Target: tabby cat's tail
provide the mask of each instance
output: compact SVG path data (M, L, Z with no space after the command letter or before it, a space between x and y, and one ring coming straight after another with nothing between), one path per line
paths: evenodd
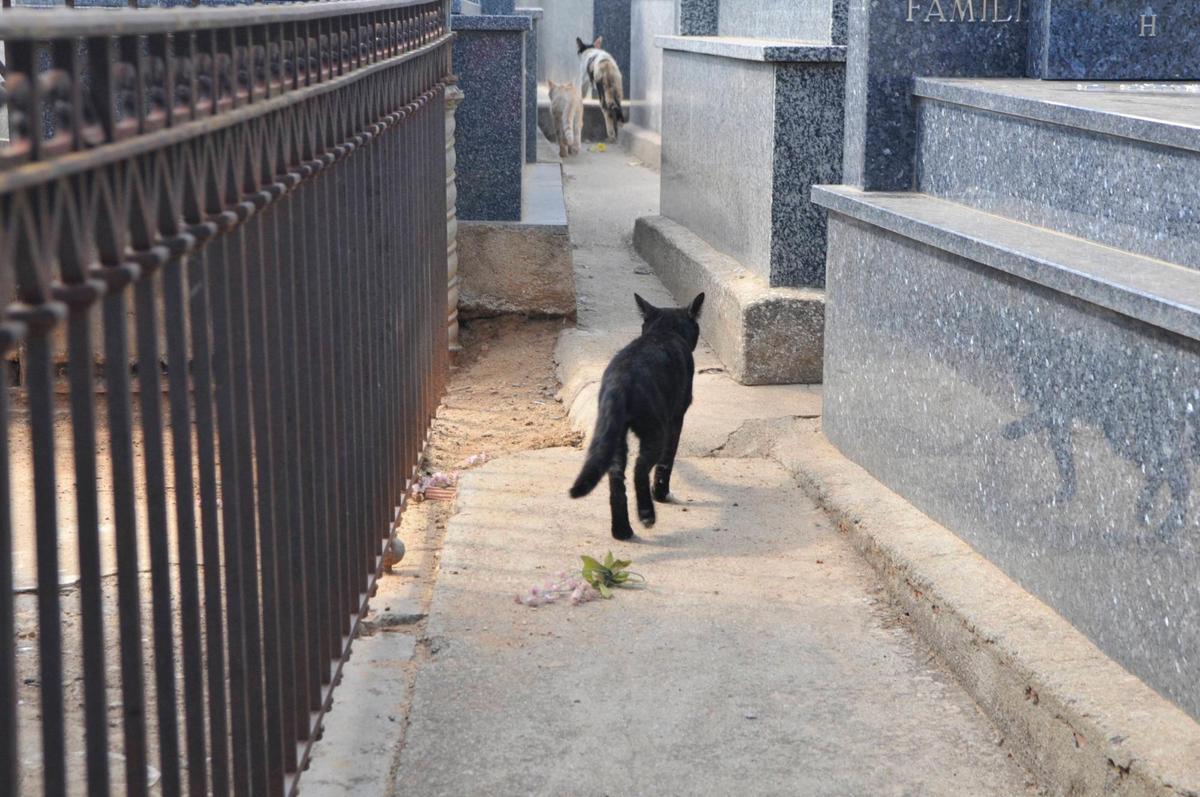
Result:
M600 397L598 415L592 440L589 446L583 467L569 493L572 498L578 498L586 495L594 489L610 466L616 453L618 445L627 432L627 419L624 401L616 391L604 391Z

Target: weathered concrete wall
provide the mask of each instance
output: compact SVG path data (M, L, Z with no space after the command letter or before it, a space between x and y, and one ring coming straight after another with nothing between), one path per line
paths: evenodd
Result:
M458 240L460 281L459 312L460 318L488 317L511 313L535 316L573 316L575 312L575 289L569 236L565 225L536 225L496 222L459 222Z
M539 36L538 81L543 83L550 79L559 82L573 81L577 79L579 70L576 37L589 40L592 34L594 13L594 0L542 0L539 4L544 11Z
M676 30L676 0L634 0L631 13L631 73L627 80L628 96L630 100L630 122L655 133L661 133L662 111L662 49L655 46L654 36L664 34L673 34Z

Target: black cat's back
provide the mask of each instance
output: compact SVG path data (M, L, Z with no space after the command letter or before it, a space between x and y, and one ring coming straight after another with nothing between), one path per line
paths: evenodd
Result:
M576 498L588 494L608 471L613 537L626 540L633 535L628 519L624 487L624 473L628 451L627 434L631 429L641 441L634 476L639 516L645 526L653 525L655 517L648 477L650 468L656 466L653 498L660 501L668 500L669 480L685 414L692 401L693 353L700 334L697 320L704 297L702 293L686 308L657 308L634 295L644 320L642 334L615 354L602 376L596 427L582 469L569 494Z

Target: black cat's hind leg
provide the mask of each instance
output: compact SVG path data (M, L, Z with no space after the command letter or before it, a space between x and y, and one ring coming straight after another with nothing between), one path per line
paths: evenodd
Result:
M611 533L614 538L620 540L628 540L634 536L633 530L629 520L625 484L625 473L628 451L628 443L623 434L608 470L609 478L611 522Z
M671 427L668 432L667 439L657 463L654 476L653 499L659 502L667 502L671 500L670 489L670 480L676 455L682 427L683 417L681 416Z
M661 450L660 439L656 437L647 437L641 441L638 456L635 464L633 478L639 519L646 528L652 527L656 519L656 513L651 496L650 481L650 470L659 459Z

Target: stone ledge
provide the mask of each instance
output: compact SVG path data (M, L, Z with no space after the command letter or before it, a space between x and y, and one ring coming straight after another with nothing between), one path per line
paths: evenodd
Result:
M772 442L772 455L794 474L801 486L827 511L884 580L891 593L914 620L916 628L1005 735L1004 743L1032 769L1050 793L1190 797L1200 794L1200 724L1101 653L1085 636L955 536L844 457L820 434L803 432Z
M822 376L824 314L824 291L816 289L773 288L682 226L660 215L638 218L634 232L634 248L647 261L678 302L684 303L703 290L707 296L701 320L702 334L735 380L746 385L820 383Z
M848 186L813 186L813 203L853 218L1141 321L1200 341L1200 271L1094 243L1069 235L1015 221L920 193L865 192Z
M912 94L918 98L953 104L1134 140L1200 152L1200 83L1128 83L996 78L989 79L917 77Z
M846 46L820 42L809 42L724 36L685 36L659 35L655 37L655 45L665 50L688 52L732 59L765 62L844 62L846 58Z
M570 239L565 225L528 224L519 222L459 221L458 233L459 271L460 276L459 317L465 320L511 314L539 317L574 317L576 302Z

